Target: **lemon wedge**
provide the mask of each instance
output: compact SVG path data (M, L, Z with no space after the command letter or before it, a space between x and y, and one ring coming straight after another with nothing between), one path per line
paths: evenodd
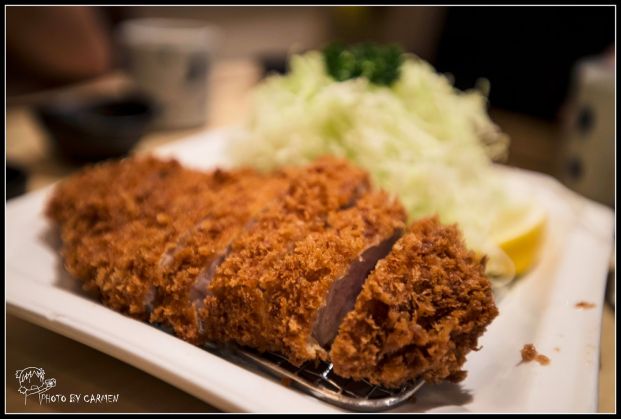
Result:
M538 262L543 245L547 219L545 210L539 206L532 204L525 204L505 209L497 218L492 227L492 240L513 263L516 276L524 274Z

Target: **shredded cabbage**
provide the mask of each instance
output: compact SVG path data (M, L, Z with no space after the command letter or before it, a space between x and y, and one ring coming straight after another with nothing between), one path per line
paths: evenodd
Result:
M409 54L402 65L400 79L389 87L373 85L364 77L337 83L328 75L320 52L314 51L291 57L289 74L271 76L257 86L249 118L231 139L229 151L235 164L253 166L267 170L283 165L307 164L319 156L329 154L344 157L368 170L377 185L397 195L403 203L411 220L437 213L444 223L458 223L469 246L493 257L500 251L490 240L491 222L507 203L507 197L501 185L491 171L492 161L506 155L509 140L490 120L486 111L486 97L478 90L462 92L454 88L446 77L435 72L431 65ZM506 273L508 268L496 267ZM507 261L496 261L496 266Z

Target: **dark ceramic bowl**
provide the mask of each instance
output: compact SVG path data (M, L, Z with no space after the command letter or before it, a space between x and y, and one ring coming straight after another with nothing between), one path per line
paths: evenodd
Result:
M19 168L11 165L7 162L6 169L6 198L7 200L18 196L26 192L27 176L25 172Z
M127 154L141 138L154 118L156 112L154 104L145 96L138 94L132 94L113 98L100 97L63 99L42 106L37 109L37 115L61 154L69 159L77 161L94 161L123 156Z

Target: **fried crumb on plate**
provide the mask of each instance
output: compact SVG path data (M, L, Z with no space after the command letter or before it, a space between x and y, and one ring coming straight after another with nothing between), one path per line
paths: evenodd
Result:
M596 305L596 304L590 302L584 301L580 301L574 305L578 309L584 310L591 309L597 306Z
M520 363L535 361L542 365L547 365L550 363L550 359L546 356L538 353L534 345L532 344L525 344L521 351L522 362Z

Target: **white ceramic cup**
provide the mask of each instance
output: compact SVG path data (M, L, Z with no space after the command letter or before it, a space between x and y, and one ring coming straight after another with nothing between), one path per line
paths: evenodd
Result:
M218 29L197 20L167 19L160 18L142 18L125 21L121 25L119 31L119 39L124 51L124 57L127 71L140 89L154 100L158 108L158 116L154 125L158 128L183 128L199 126L205 123L207 115L207 84L210 66L218 41Z

